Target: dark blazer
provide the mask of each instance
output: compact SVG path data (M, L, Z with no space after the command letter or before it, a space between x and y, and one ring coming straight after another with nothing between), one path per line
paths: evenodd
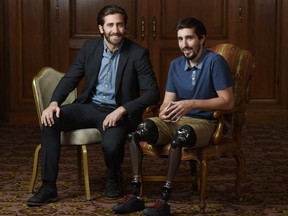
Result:
M120 52L120 56L116 78L116 86L115 90L116 102L118 106L123 106L126 110L130 120L138 124L142 119L143 112L147 106L158 103L160 97L159 90L153 69L149 58L149 54L148 50L126 38L125 38ZM95 91L95 85L97 84L104 46L102 37L94 40L86 40L75 60L71 66L68 73L61 79L54 92L51 101L56 101L61 105L69 93L77 87L82 78L85 78L85 82L83 90L74 103L86 103L91 101L91 97L92 91Z

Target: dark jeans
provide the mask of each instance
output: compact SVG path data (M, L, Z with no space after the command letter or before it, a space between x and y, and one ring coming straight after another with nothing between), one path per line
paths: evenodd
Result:
M58 176L60 153L61 148L60 139L61 131L66 131L84 128L96 128L100 130L102 136L102 140L101 144L104 156L106 166L110 169L117 170L122 163L124 158L124 145L126 141L126 137L128 132L128 122L127 118L123 117L118 121L116 127L112 127L103 132L102 127L102 123L107 115L113 111L113 109L104 107L91 103L87 104L72 104L61 106L60 118L54 117L55 124L51 127L47 126L48 127L43 126L41 134L41 152L42 180L49 181L56 181Z

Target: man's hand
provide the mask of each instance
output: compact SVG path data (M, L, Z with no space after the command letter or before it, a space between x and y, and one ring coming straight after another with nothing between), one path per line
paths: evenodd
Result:
M181 101L174 101L169 103L159 114L159 118L164 121L167 122L177 122L187 113L193 109L193 101L183 100Z
M117 124L117 122L126 112L125 108L122 106L119 107L108 115L106 117L103 122L103 131L104 131L110 127L115 127Z
M56 117L59 118L60 116L60 108L58 107L58 103L56 102L51 102L50 104L42 113L41 119L41 123L45 125L46 126L50 125L49 126L51 127L54 123L53 115L55 111L56 113Z

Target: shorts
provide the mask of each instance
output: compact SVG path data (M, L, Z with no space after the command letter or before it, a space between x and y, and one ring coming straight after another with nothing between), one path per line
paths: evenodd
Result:
M176 132L178 128L186 124L192 127L194 130L197 136L197 141L194 147L192 148L197 148L201 147L206 146L208 145L215 130L216 125L217 121L215 120L211 120L195 118L184 116L179 120L179 121L174 123L170 123L162 121L159 117L154 117L148 118L151 120L157 125L158 129L158 139L155 145L163 145L171 142L175 137Z

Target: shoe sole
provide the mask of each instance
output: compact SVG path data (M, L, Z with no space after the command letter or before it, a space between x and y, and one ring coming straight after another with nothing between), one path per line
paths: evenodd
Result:
M42 206L51 202L53 202L57 201L58 198L53 198L51 199L50 199L43 203L38 203L30 202L28 203L27 201L27 206L31 207L38 206Z
M144 208L134 209L129 211L125 210L112 210L117 214L129 214L130 213L143 211L145 208L144 206Z
M109 197L105 196L105 199L108 200L114 200L122 198L124 196L119 195L121 196L113 197Z
M132 204L134 201L130 202L132 201L129 200L123 203L120 203L111 208L113 209L112 210L117 214L125 214L141 211L145 209L145 204L143 200L143 206L140 206L140 204L136 204L138 205L136 209L135 207L135 203L134 205Z

